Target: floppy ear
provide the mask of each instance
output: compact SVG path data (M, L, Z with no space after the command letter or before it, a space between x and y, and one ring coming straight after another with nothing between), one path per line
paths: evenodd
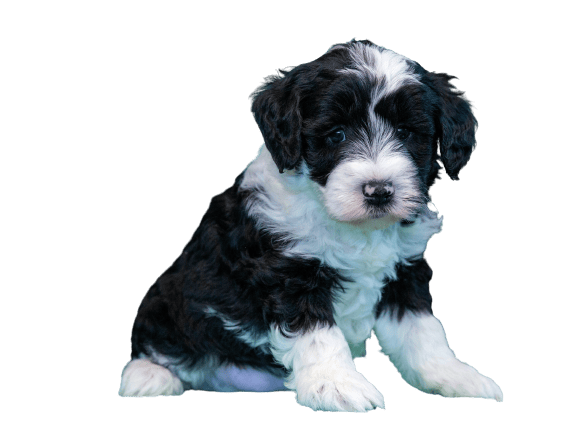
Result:
M264 139L265 144L281 174L286 169L293 169L300 163L302 139L301 133L302 119L300 111L300 89L294 78L297 76L292 73L281 72L285 77L275 76L267 78L267 82L252 94L252 111Z
M458 173L467 163L475 146L475 133L477 126L477 122L472 112L469 102L463 97L463 93L455 88L449 81L455 77L442 73L429 73L428 77L432 88L440 97L436 130L439 141L441 158L447 173L454 180L458 180Z

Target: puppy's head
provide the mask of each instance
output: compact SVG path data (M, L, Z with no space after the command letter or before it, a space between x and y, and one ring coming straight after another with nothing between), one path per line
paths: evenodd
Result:
M476 122L469 104L450 83L452 76L428 72L417 63L367 41L353 41L334 46L324 55L311 63L303 64L271 78L253 94L252 110L267 146L279 171L292 170L307 173L320 189L323 201L330 216L340 221L357 222L385 218L395 221L408 218L420 210L428 200L428 190L438 175L440 157L449 176L458 180L458 173L468 161L475 144Z

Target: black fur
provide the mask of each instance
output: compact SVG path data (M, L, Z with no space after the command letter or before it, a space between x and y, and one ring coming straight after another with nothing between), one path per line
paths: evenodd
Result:
M313 180L324 186L331 171L343 157L343 149L331 148L325 137L339 127L345 129L347 137L355 137L365 130L371 90L379 85L376 77L370 75L364 78L344 77L339 82L339 70L351 67L348 52L351 42L329 52L311 63L303 64L289 71L281 71L281 76L271 76L252 96L252 110L267 147L281 172L287 169L295 169L303 158L310 169ZM375 111L395 126L409 129L412 134L408 143L409 151L420 168L425 196L437 177L440 169L438 150L439 145L442 162L450 178L457 180L459 172L467 163L475 146L475 134L477 123L469 103L449 81L455 77L444 74L428 72L417 63L409 60L409 64L421 78L421 84L406 86L395 93L387 96L378 103ZM357 126L345 126L345 121L355 121ZM362 42L382 50L368 40Z
M382 300L377 304L375 313L377 318L384 313L389 313L401 320L406 311L417 313L421 312L432 313L432 298L429 291L429 283L432 277L432 271L424 259L414 260L410 265L400 264L397 267L397 274L395 279L388 282L382 291Z
M247 365L281 375L282 371L270 355L259 349L254 349L238 339L235 333L225 330L218 315L207 312L209 306L224 317L238 323L241 328L252 334L265 334L274 323L284 331L300 333L312 328L318 323L334 324L332 290L337 290L342 279L335 270L322 264L318 260L285 257L282 253L283 242L278 237L259 230L244 208L250 193L238 190L242 176L239 176L231 188L214 198L198 229L177 260L153 285L142 302L134 326L132 338L132 358L136 358L141 354L150 355L153 350L189 367L203 363L212 356L224 363Z
M475 134L477 127L477 121L472 112L470 103L463 96L463 92L457 90L449 81L456 77L441 73L426 73L423 78L423 82L433 89L439 97L436 114L436 134L439 141L442 162L448 175L454 180L459 180L458 175L460 171L468 162L475 146Z
M157 353L189 368L207 363L210 358L239 366L251 366L281 376L286 372L265 349L251 346L238 338L239 332L225 329L222 318L232 321L248 334L262 336L274 325L286 333L304 333L319 324L334 325L334 294L341 294L343 284L348 281L334 269L315 259L285 256L284 251L288 237L261 229L247 211L246 205L259 194L241 189L242 173L231 188L214 198L198 229L177 260L152 286L142 301L134 325L132 337L132 358ZM371 89L381 85L375 76L361 78L340 76L339 70L349 66L348 47L352 42L327 53L318 59L271 78L253 94L252 110L268 149L280 172L297 168L302 161L306 163L313 181L324 186L331 171L344 156L349 144L333 145L327 136L335 130L344 129L347 138L364 135L368 123ZM449 75L429 73L416 63L409 61L422 83L406 86L381 100L373 110L393 126L410 132L403 144L417 167L425 199L439 172L438 142L443 165L452 179L457 179L459 171L468 161L474 146L476 122L469 104L450 83ZM424 260L419 258L410 265L399 264L396 277L385 286L375 314L396 312L399 320L406 311L431 313L431 299L428 287L432 272ZM411 219L401 219L406 224L412 224Z
M306 144L306 131L310 135L311 118L315 115L321 116L317 106L321 104L322 99L329 98L330 93L329 88L333 86L334 81L339 75L337 71L347 63L346 54L336 51L325 55L312 62L303 64L288 71L280 70L280 76L272 76L267 79L264 85L258 88L252 95L252 111L264 139L267 148L271 153L276 164L281 172L287 169L295 169L299 163L305 150ZM344 87L349 94L352 91ZM326 127L331 130L333 126ZM337 102L338 108L341 103Z

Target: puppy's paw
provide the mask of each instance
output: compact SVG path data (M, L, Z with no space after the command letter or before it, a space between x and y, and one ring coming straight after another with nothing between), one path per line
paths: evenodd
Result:
M347 369L329 370L321 366L313 366L297 375L297 399L300 404L316 410L362 412L375 409L377 407L384 408L384 399L381 393L359 373L355 370Z
M147 359L142 358L130 361L123 371L119 394L121 396L135 396L140 397L144 396L173 395L181 395L184 391L183 385L179 378L166 368L154 363Z
M503 401L503 394L499 386L491 379L481 374L474 368L456 359L455 360L440 364L432 364L422 369L420 375L418 384L416 387L428 393L433 393L442 395L448 397L475 397L493 399L499 401Z

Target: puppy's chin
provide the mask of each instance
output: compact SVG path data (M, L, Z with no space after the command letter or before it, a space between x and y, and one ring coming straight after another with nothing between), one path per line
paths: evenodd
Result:
M336 221L344 223L349 224L363 230L375 230L384 229L402 220L400 218L391 214L385 214L383 215L367 216L359 218L353 219L345 220L334 218Z
M365 203L355 197L347 198L348 202L344 199L339 201L324 197L325 210L328 216L337 222L346 224L364 230L371 230L384 229L407 218L411 217L416 210L399 202L395 202L381 208L365 205Z

